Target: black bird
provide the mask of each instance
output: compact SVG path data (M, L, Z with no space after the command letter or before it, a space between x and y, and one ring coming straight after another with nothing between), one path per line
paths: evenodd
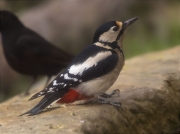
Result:
M17 17L12 13L8 11L2 10L0 10L0 32L1 32L3 48L6 59L10 66L16 71L22 74L29 75L33 77L33 80L29 87L26 91L25 94L27 95L31 86L35 81L38 75L47 75L48 79L46 83L47 86L47 84L52 75L56 75L58 73L69 64L69 63L73 58L74 56L69 54L58 48L53 45L36 33L23 25Z

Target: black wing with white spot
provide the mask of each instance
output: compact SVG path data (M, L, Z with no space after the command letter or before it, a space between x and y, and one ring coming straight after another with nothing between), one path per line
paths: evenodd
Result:
M68 67L68 76L73 78L77 78L79 81L84 82L94 79L109 73L111 71L115 68L118 62L118 55L114 50L110 49L103 48L95 45L91 45L87 47L80 53L80 54L76 56L74 60L72 62L71 66Z
M79 55L77 55L68 68L59 75L43 90L39 92L30 98L30 100L31 100L44 95L53 93L63 89L67 89L75 87L81 83L84 82L97 78L106 74L114 69L117 64L118 60L118 55L112 50L108 50L104 48L93 45L90 45L84 49Z
M32 96L29 100L32 100L38 97L42 96L56 92L57 92L62 89L68 89L73 86L77 85L79 82L77 79L73 78L65 79L66 77L66 75L64 77L64 73L65 74L67 74L65 70L64 72L57 76L45 89L39 92Z

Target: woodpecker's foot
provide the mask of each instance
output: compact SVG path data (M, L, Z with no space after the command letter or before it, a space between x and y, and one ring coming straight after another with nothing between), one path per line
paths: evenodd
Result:
M120 90L119 89L115 89L114 91L113 89L113 92L109 94L105 93L101 94L100 96L104 98L108 98L112 97L112 96L117 94L119 98L120 94Z
M122 104L119 102L113 102L104 98L99 97L97 101L99 103L104 104L108 104L112 105L116 107L122 108L123 111L122 105L121 107Z

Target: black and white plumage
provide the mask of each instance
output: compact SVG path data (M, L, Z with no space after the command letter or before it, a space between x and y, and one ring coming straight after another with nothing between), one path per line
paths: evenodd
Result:
M99 27L96 31L94 35L93 43L80 52L74 59L69 66L50 83L47 88L39 92L30 98L30 100L34 99L41 96L45 97L33 108L24 114L34 115L39 113L45 108L55 101L58 103L71 103L77 100L81 100L86 99L97 96L105 92L110 88L117 78L124 64L124 56L122 48L122 37L124 32L127 27L138 19L137 17L124 22L125 23L114 21L108 22Z

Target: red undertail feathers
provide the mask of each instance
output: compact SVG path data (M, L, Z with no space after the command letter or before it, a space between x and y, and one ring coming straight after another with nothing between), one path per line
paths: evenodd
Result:
M63 97L56 102L59 103L72 103L79 100L84 100L92 98L92 96L88 96L80 94L79 92L73 89L69 89L69 92L67 93L63 96L61 96Z

